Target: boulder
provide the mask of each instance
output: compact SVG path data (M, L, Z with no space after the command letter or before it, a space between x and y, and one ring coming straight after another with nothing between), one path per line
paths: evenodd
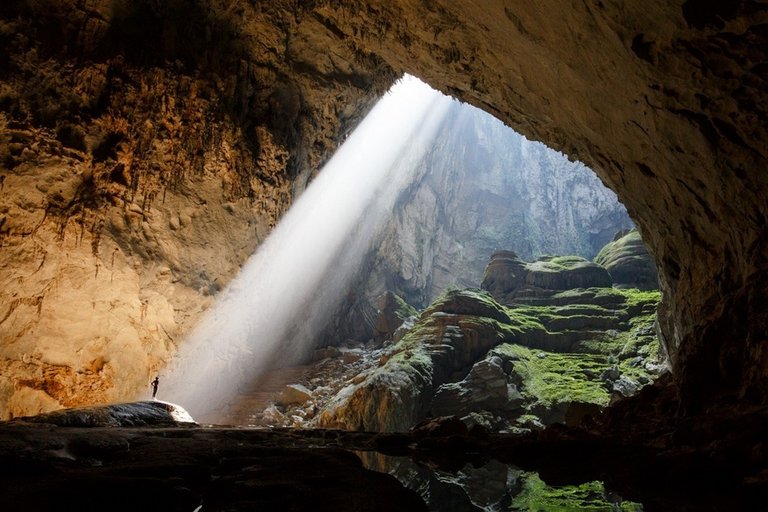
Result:
M158 426L163 427L179 425L196 425L194 420L185 409L178 405L156 400L151 400L137 402L102 405L87 407L64 409L34 416L17 418L15 421L50 424L62 427L144 427Z
M634 229L629 231L619 231L613 241L604 246L595 258L594 262L606 268L616 286L636 288L643 290L653 290L659 287L657 269L643 242L638 231Z
M300 384L291 384L286 386L280 394L276 402L281 405L301 404L305 403L313 398L312 392L307 388Z
M431 409L433 414L442 415L454 414L464 416L473 412L484 411L513 411L519 409L523 401L522 396L515 385L510 382L502 367L498 357L493 357L481 361L475 364L469 373L462 381L445 384L439 387L433 400Z

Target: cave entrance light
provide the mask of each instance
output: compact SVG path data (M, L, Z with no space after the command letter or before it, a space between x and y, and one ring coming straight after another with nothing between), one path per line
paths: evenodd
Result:
M298 360L309 350L317 334L345 294L373 240L392 210L402 190L409 185L422 158L428 150L452 100L407 74L383 97L354 131L283 218L182 344L178 353L163 374L163 397L182 405L199 421L217 422L218 412L263 370L277 352L283 360Z

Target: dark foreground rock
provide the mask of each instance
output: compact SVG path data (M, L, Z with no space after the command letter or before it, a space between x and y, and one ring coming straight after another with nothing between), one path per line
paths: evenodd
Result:
M71 428L19 422L0 424L0 510L221 511L281 510L292 511L416 511L428 509L416 492L404 488L393 476L364 469L357 454L371 460L393 454L423 474L426 470L443 482L462 486L474 503L489 503L504 492L490 476L537 472L531 481L561 487L603 481L605 494L642 504L644 511L762 510L768 496L765 450L749 449L759 438L759 428L765 428L766 411L754 411L721 419L719 423L683 420L654 411L644 417L633 416L637 431L611 430L611 423L588 429L559 426L525 436L481 433L446 427L462 423L455 419L443 419L439 428L392 434L322 430L206 428ZM512 510L565 510L547 506L564 501L540 501L547 493L532 493L530 489L516 489ZM719 446L707 444L701 434L701 428L731 429L740 425L752 426L746 430L734 428ZM461 489L435 486L451 504ZM549 496L569 494L571 488L550 488ZM448 510L432 503L430 510Z
M147 401L113 404L59 410L35 416L19 418L15 421L50 424L65 427L120 427L173 426L196 425L194 420L185 409L178 405L161 401Z
M323 432L303 436L299 433L228 429L174 428L59 428L20 423L0 424L0 510L46 511L50 510L119 511L159 510L166 511L305 511L418 511L427 509L417 494L402 487L393 476L364 469L358 457L325 441Z

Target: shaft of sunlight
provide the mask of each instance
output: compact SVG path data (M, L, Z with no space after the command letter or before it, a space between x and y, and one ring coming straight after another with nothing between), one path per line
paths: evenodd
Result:
M221 295L184 342L163 376L163 398L181 404L199 420L216 421L221 410L279 353L282 361L298 360L311 348L328 317L342 300L373 241L393 209L400 194L413 180L416 169L431 145L452 100L413 77L405 75L376 105L339 149Z

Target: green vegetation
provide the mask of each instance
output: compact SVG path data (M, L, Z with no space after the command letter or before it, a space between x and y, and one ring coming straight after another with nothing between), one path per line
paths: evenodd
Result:
M514 365L514 372L522 379L523 385L520 391L533 401L533 406L538 405L549 407L561 403L567 403L576 401L607 405L611 398L599 379L600 374L611 366L607 357L601 355L545 352L541 350L535 350L515 344L504 344L495 348L494 352L512 360Z
M607 498L604 486L601 482L595 481L576 486L551 487L545 484L536 473L521 473L520 478L524 480L521 491L512 501L510 510L532 512L548 512L552 511L565 512L591 511L596 512L613 512L617 511L628 512L638 512L643 510L642 505L628 501L614 501Z
M411 316L416 316L419 314L418 310L406 302L403 298L398 295L393 293L392 295L396 304L396 308L397 316L402 319L407 318Z
M527 265L528 269L533 271L554 272L560 272L569 270L574 268L592 264L587 260L578 256L558 256L556 257L543 257L538 260Z
M630 387L645 384L653 380L644 363L656 360L658 349L654 326L659 293L627 289L588 288L571 290L555 294L549 304L503 306L483 290L453 290L446 292L424 311L414 326L395 346L393 351L375 373L385 382L411 383L405 387L427 387L418 393L428 393L456 375L465 375L469 368L486 355L495 355L510 363L509 378L523 397L523 406L510 411L505 423L499 423L496 428L514 430L540 428L542 423L560 421L571 403L589 403L604 407L610 402L617 376L604 378L606 369L632 380L621 385ZM400 384L389 391L390 396L405 394L401 401L414 390L399 389Z

